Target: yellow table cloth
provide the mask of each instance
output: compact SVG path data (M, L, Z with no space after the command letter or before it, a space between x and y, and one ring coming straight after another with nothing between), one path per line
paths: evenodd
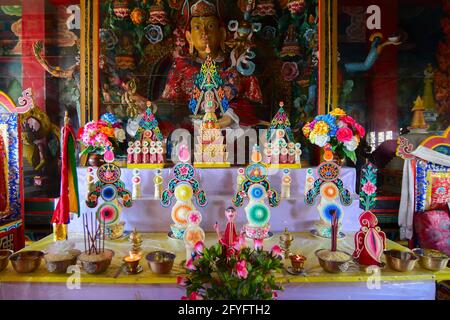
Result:
M182 241L170 239L166 233L145 233L141 235L143 240L142 247L144 256L140 263L144 271L136 275L128 275L121 273L117 278L113 278L122 264L122 258L127 255L131 247L127 237L117 240L105 242L105 248L113 250L115 254L111 265L105 273L98 275L90 275L81 270L80 283L117 284L176 284L176 276L183 274L184 270L180 262L186 258L184 245ZM322 270L314 253L318 249L330 247L330 240L318 238L310 234L305 233L292 233L295 239L291 247L291 252L300 253L308 258L305 264L306 275L292 275L286 272L278 274L278 280L283 283L322 282L365 282L374 275L351 267L347 272L339 274L330 274ZM44 261L35 273L23 274L16 273L10 263L4 271L0 272L0 282L34 282L65 283L72 274L51 274L46 270ZM410 281L433 280L437 281L450 279L450 269L446 267L445 271L435 272L422 269L417 262L415 269L411 272L402 273L392 270L387 266L381 270L381 281ZM145 259L145 254L155 250L167 250L175 253L177 257L171 273L166 275L159 275L152 273ZM350 233L343 239L338 241L338 249L352 254L354 247L354 234ZM22 250L40 250L44 251L53 240L52 235L40 240ZM69 240L75 242L77 249L84 250L83 234L69 234ZM274 245L279 243L279 233L264 242L264 247L267 251ZM388 249L410 250L388 239L387 244ZM216 234L208 233L206 240L206 246L210 246L217 242ZM285 265L290 267L290 262L286 260ZM252 245L250 239L247 244Z

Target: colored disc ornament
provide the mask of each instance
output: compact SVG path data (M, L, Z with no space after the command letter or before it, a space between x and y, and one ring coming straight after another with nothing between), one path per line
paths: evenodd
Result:
M258 182L262 181L266 179L268 174L267 167L260 163L253 163L248 166L245 170L245 174L250 181L254 182Z
M175 204L172 210L172 218L174 222L180 225L183 225L187 224L187 216L189 212L193 210L193 209L190 205L182 204Z
M265 198L266 197L266 193L265 189L262 185L258 184L254 184L256 185L252 185L249 189L248 194L251 199L259 201L260 200Z
M247 207L246 210L247 214L247 218L250 224L256 226L263 226L267 224L270 218L270 211L268 207L263 203L256 203L252 205Z
M101 192L101 196L105 202L109 202L115 200L117 196L117 189L112 185L108 185L104 186Z
M190 200L191 199L193 195L193 191L191 186L187 184L179 184L175 189L175 195L176 199L182 201L186 202Z
M135 184L140 184L141 182L141 177L139 176L134 176L132 179L132 183Z
M109 203L103 203L99 208L97 211L97 220L102 223L103 223L104 221L105 225L110 225L118 222L120 214L119 212L119 208L113 203L107 202Z
M178 163L174 168L174 174L179 180L186 181L193 179L195 175L195 171L193 167L190 164L186 163Z
M325 198L330 200L335 199L339 196L339 192L338 188L334 183L328 182L327 183L323 183L320 188L320 195Z
M336 163L332 162L325 162L320 164L317 170L318 175L322 180L327 181L333 181L337 179L339 177L340 173L340 168Z
M98 178L101 182L110 184L114 183L120 179L121 173L120 168L113 164L107 163L103 165L98 169L97 174Z
M343 211L340 205L334 202L329 202L324 204L320 204L318 207L319 213L322 219L331 225L332 221L332 211L335 210L337 214L338 220L338 222L340 222L342 218L343 214Z

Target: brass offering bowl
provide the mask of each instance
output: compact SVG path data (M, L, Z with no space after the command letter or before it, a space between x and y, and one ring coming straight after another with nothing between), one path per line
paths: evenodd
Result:
M83 268L88 274L99 274L105 272L110 265L115 252L106 248L103 253L97 254L93 254L83 253L78 256L78 260L80 261Z
M33 272L40 266L42 258L44 254L42 251L21 251L13 254L9 256L9 260L10 260L15 271L19 273L29 273Z
M176 255L170 252L162 251L154 251L146 255L146 259L152 272L156 273L157 274L165 274L170 273L171 270L173 266Z
M404 272L413 271L415 264L418 259L412 252L406 252L398 250L388 250L384 252L388 266L392 269L399 272Z
M7 267L9 260L8 258L13 254L13 251L11 250L4 249L0 250L0 272L4 270Z
M419 257L419 264L424 268L428 270L435 271L439 271L445 269L450 258L445 254L437 250L416 248L413 251L415 255Z
M353 259L351 255L343 251L337 250L333 253L331 250L325 249L320 249L315 252L315 256L316 255L319 261L320 266L327 272L332 273L339 273L347 271L352 260ZM337 260L332 260L334 254L334 256L338 255L343 258ZM329 254L330 258L324 258Z
M67 257L62 257L58 259L55 255L47 254L44 255L44 259L46 263L46 267L49 272L52 273L66 273L68 267L72 265L76 265L77 259L77 257L81 254L81 250L72 250L67 254L63 255Z

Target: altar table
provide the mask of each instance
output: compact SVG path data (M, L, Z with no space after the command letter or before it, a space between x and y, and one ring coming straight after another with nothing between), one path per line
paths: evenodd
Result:
M129 253L130 245L126 237L112 241L106 241L105 247L116 252L111 265L103 275L87 275L82 269L76 268L79 272L58 275L48 273L43 262L36 272L29 274L17 274L10 264L0 275L0 299L110 299L114 300L137 299L178 299L185 294L184 290L176 286L176 276L182 274L184 270L179 263L186 257L183 241L169 239L166 233L144 233L142 247L144 253L162 249L174 252L177 256L172 272L167 275L157 275L152 273L144 257L141 261L144 271L137 275L126 275L122 273L116 279L114 276L121 264L121 259ZM291 248L291 252L304 254L307 259L305 266L306 275L290 275L286 271L277 275L277 280L283 284L285 290L279 293L279 299L344 299L435 299L435 280L450 279L450 270L448 269L437 273L422 269L418 264L412 272L400 273L386 267L382 269L378 281L375 274L367 274L352 266L347 272L335 275L324 272L319 265L314 253L319 248L329 248L331 241L315 237L308 232L293 233L295 239ZM338 242L338 249L351 253L354 247L353 240L354 233L348 233L345 238ZM24 250L45 250L53 238L49 236L29 246ZM76 243L77 248L83 250L84 246L82 233L74 233L68 238ZM266 250L279 242L279 232L263 243ZM217 240L215 234L207 233L206 246L214 244ZM409 250L398 244L388 240L388 249ZM75 287L76 281L79 281L79 288ZM285 261L286 266L291 264Z
M196 207L202 214L202 228L206 231L214 231L213 227L216 222L224 228L227 221L223 211L232 204L231 200L237 187L237 168L216 169L196 169L196 176L202 189L206 192L208 203L204 208ZM163 208L160 204L159 200L154 198L154 188L153 179L155 171L151 169L141 169L141 185L142 197L135 199L132 208L123 208L121 220L125 222L125 230L132 231L135 227L140 232L169 232L169 226L172 222L170 214L171 208ZM271 209L271 231L280 232L287 227L293 232L310 231L314 226L314 222L320 218L316 206L307 206L304 202L304 190L306 173L307 169L291 169L291 197L287 199L282 199L279 206ZM352 195L353 201L349 207L343 207L345 212L341 229L349 231L358 231L360 227L358 218L362 211L359 207L359 196L355 193L356 177L355 168L343 167L341 171L341 180ZM79 192L81 203L81 212L95 211L86 207L85 202L87 191L86 178L87 168L81 168L77 169ZM269 169L269 181L277 191L281 192L282 169ZM121 180L125 182L126 186L131 193L132 189L132 169L122 169ZM82 219L74 218L69 225L69 232L83 232ZM242 226L247 222L243 207L237 209L236 226ZM173 168L164 168L162 174L165 188L172 177ZM316 168L312 168L315 174Z

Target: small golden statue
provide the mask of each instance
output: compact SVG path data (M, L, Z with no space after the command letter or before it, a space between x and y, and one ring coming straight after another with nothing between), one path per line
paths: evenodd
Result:
M288 228L286 226L284 233L281 234L279 239L280 246L284 251L284 255L286 259L289 258L290 252L290 248L292 241L293 243L294 237L288 232Z
M412 124L411 125L411 126L407 128L413 132L426 132L429 126L427 125L425 121L424 114L425 109L422 98L419 95L415 101L414 100L414 105L411 111L413 112Z
M131 251L130 249L130 254L134 255L135 256L142 256L142 250L141 248L143 240L142 239L140 235L135 228L129 237L129 240L132 244Z

